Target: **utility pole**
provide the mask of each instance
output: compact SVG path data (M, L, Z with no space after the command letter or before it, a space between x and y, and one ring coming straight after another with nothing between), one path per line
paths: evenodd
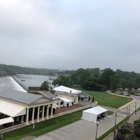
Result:
M97 120L96 125L96 133L95 140L97 140L98 127L99 123Z
M116 129L116 125L117 115L117 111L115 111L115 127Z

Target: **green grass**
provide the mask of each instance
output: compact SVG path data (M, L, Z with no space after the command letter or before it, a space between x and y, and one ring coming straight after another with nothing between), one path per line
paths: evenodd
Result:
M115 112L110 111L108 111L108 115L111 115Z
M95 101L98 101L98 104L101 105L110 107L114 108L118 108L129 102L133 100L132 98L123 97L109 94L105 92L96 91L92 91L80 89L82 91L94 97Z
M4 134L4 140L17 140L24 137L29 136L39 136L43 134L51 131L61 127L69 124L76 121L80 120L82 115L82 111L80 111L70 114L65 115L60 117L55 118L42 122L41 122L37 124L35 124L35 127L33 131L32 125L30 126L29 126L10 132Z

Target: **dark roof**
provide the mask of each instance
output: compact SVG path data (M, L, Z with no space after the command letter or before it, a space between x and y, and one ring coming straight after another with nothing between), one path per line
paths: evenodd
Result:
M19 91L15 90L7 90L3 92L0 92L0 97L2 97L16 101L21 102L26 104L30 104L39 99L43 97L42 95L37 95L29 93Z
M48 98L52 99L54 95L49 91L39 91L45 94Z

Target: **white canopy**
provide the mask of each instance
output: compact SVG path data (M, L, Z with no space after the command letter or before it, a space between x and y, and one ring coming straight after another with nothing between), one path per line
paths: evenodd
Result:
M66 99L68 98L56 97L60 99L64 102L64 106L68 106L66 105L71 106L72 106L72 100Z
M11 117L7 117L9 118L0 119L0 125L1 125L14 122L14 119Z
M21 116L22 115L26 114L26 107L21 105L10 102L0 99L0 113L7 115L11 117Z
M77 94L81 93L81 91L70 88L64 86L61 86L53 88L53 90L61 92L65 92L70 93Z
M92 121L96 123L97 121L97 117L100 116L102 115L100 114L103 114L105 118L107 116L107 112L108 110L99 106L97 106L92 108L91 108L83 111L83 115L82 116L83 120Z

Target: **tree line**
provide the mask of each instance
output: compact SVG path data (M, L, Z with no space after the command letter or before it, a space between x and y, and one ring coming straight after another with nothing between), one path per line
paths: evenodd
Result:
M62 85L70 87L73 86L78 86L84 88L82 89L92 90L103 91L109 89L111 89L115 91L118 88L124 88L122 89L128 88L130 91L132 88L136 89L140 87L140 74L133 72L127 72L119 70L113 71L113 70L109 68L102 70L98 69L100 68L90 69L85 69L81 68L75 71L69 71L61 72L61 75L56 79L53 82L54 85Z
M28 74L43 75L54 75L60 71L56 69L49 69L41 68L37 68L23 67L11 65L0 64L0 70L3 70L8 73L8 75L23 74Z

